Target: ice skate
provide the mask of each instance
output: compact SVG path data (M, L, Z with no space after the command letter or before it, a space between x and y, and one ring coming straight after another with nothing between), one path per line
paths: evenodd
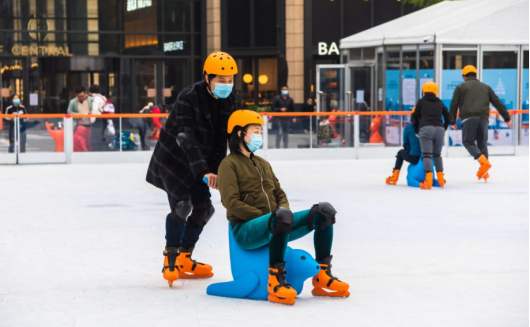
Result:
M425 182L424 182L420 184L420 188L423 190L432 190L432 186L434 182L433 179L433 173L427 173L427 174L425 178Z
M178 257L180 276L180 278L186 279L201 278L209 278L214 275L212 271L212 266L207 264L201 263L196 261L191 258L192 252L181 247L179 249Z
M165 249L163 253L164 257L164 265L162 270L163 278L167 280L170 287L172 287L174 281L178 280L179 276L178 258L177 253L178 255L178 248L169 246Z
M401 171L399 169L395 169L394 172L394 174L390 177L386 179L386 184L389 185L397 185L397 184L399 180L399 175Z
M443 172L439 171L437 174L438 179L438 183L440 183L440 185L442 188L443 189L447 183L447 181L445 179L445 174Z
M288 305L294 305L297 294L296 290L286 283L285 278L285 272L284 268L285 262L280 262L269 267L268 291L269 293L268 300L271 302Z
M490 161L485 157L487 156L483 155L478 158L478 162L480 163L480 168L477 174L477 176L479 180L487 178L486 177L486 176L492 167ZM488 177L489 179L489 174Z
M336 297L349 297L349 285L346 283L341 281L337 278L332 275L331 268L332 267L331 262L332 256L324 258L321 262L319 262L321 269L317 275L313 277L312 283L314 287L311 293L315 296Z

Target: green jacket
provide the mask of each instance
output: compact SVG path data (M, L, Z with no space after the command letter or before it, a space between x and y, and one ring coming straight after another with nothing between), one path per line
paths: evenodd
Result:
M490 104L491 102L502 116L506 122L510 121L510 116L505 106L495 93L490 86L479 81L475 78L470 78L456 87L450 106L450 113L456 121L457 110L460 109L460 117L463 121L468 118L478 117L487 119L489 118Z
M227 217L231 222L232 225L242 222L248 221L272 212L279 207L290 208L287 197L283 190L270 165L265 159L252 154L251 159L240 153L231 153L220 163L218 174L218 186L220 191L222 204L227 210Z
M68 114L79 114L78 107L78 102L76 97L74 97L74 98L70 100L67 111ZM91 113L92 109L93 97L89 96L87 98L89 106L89 110Z

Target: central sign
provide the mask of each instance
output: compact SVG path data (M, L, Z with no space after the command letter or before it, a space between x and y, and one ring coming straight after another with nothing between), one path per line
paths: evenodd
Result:
M69 51L69 49L66 45L65 47L49 45L50 46L24 46L16 45L11 48L11 53L16 56L65 56L69 57L73 55Z

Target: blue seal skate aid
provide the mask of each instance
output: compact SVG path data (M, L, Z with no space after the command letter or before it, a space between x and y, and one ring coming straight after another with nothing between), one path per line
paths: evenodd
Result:
M407 171L407 182L408 186L413 187L419 188L421 182L425 181L425 175L422 157L424 155L421 155L419 160L417 164L409 164ZM436 174L433 173L433 187L440 187L440 185L436 179ZM433 172L435 171L434 166L434 161L433 164Z
M206 294L210 295L234 298L243 298L259 300L267 300L268 296L267 286L269 274L268 270L269 264L269 250L268 246L253 250L246 250L240 247L235 240L229 224L229 241L231 268L232 274L234 280L229 282L215 283L208 286ZM320 266L308 252L287 247L285 257L286 280L300 295L303 289L303 284L305 280L314 276L320 271Z

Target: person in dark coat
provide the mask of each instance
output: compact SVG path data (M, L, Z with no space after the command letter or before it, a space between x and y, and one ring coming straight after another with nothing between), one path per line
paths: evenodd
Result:
M220 162L227 156L227 122L232 112L236 110L236 98L232 91L237 66L235 61L229 54L222 52L214 52L208 56L204 65L204 73L205 79L186 88L180 92L165 124L160 133L159 140L155 147L146 177L147 181L167 193L171 211L166 218L166 247L164 253L163 277L171 284L179 278L213 277L212 266L191 260L191 255L195 245L203 229L214 213L209 188L217 189L217 173ZM207 178L207 183L203 182L203 178Z
M281 94L276 97L273 102L273 108L275 112L294 112L294 101L289 95L289 91L288 86L283 86L281 89ZM283 138L284 148L288 148L289 128L291 119L295 123L297 119L288 117L275 117L277 124L278 128L276 138L276 148L280 148L281 139Z

